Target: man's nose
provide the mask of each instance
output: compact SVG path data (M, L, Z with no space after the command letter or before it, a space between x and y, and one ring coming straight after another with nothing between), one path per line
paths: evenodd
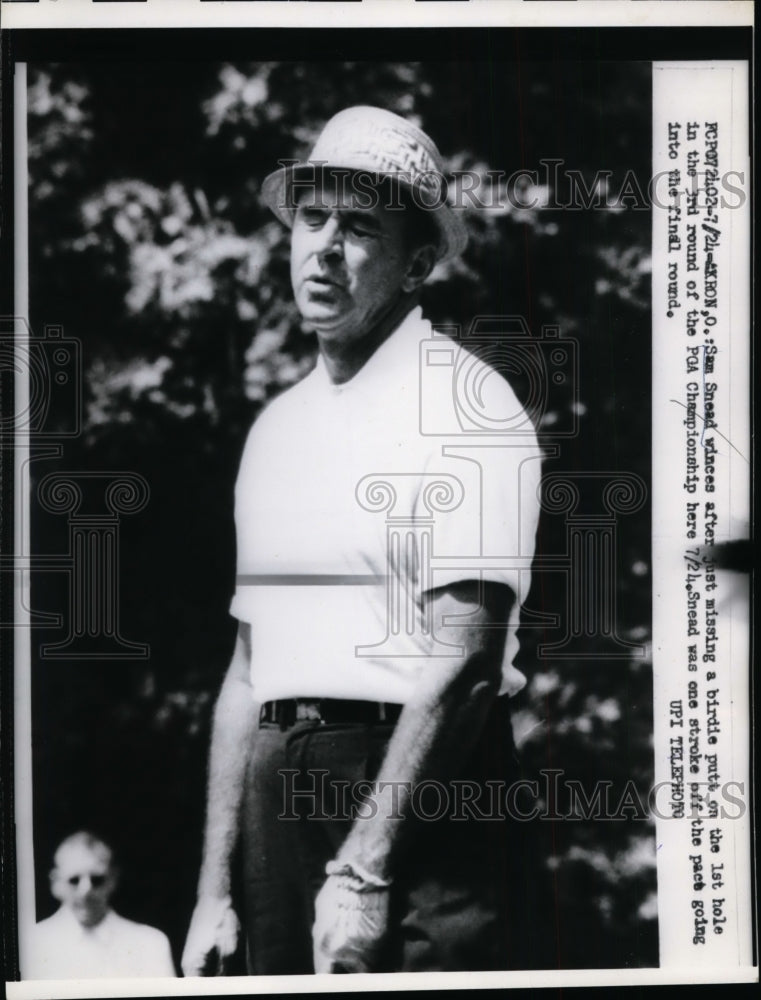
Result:
M321 258L338 257L343 257L343 235L338 214L334 213L328 219L320 231L320 244L318 249L318 253Z
M89 875L85 875L80 878L76 888L76 894L81 897L89 894L93 887L93 883Z

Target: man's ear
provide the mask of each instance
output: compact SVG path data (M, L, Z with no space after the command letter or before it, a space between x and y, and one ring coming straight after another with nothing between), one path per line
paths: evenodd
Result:
M434 268L436 261L436 249L433 245L427 244L416 248L410 256L407 271L402 282L402 290L408 293L416 291L426 280Z
M109 870L109 879L111 886L111 890L114 891L119 885L121 878L121 871L117 864L112 864Z
M63 896L60 883L60 877L56 868L54 867L49 872L49 882L51 895L59 902L63 902Z

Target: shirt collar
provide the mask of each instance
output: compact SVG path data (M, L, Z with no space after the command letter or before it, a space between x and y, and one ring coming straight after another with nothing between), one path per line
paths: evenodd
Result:
M115 917L113 910L108 910L103 920L92 928L83 927L68 907L62 906L58 912L58 918L65 927L72 933L82 938L104 944L108 943L112 938L114 933Z

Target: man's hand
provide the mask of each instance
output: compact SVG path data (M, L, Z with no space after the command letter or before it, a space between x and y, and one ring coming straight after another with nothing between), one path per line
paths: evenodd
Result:
M221 898L205 897L199 900L194 910L181 962L182 971L186 977L195 976L221 975L224 970L224 961L232 955L236 950L240 926L238 918L231 906L230 897Z
M240 925L230 901L231 859L238 836L246 770L256 732L259 710L252 696L249 674L250 646L250 627L241 621L232 657L216 704L213 718L203 856L196 902L181 963L185 976L221 975L224 971L224 961L235 952Z
M313 931L315 973L353 973L373 971L387 931L389 896L388 889L367 885L349 875L338 874L329 876L317 897L315 907L316 917Z

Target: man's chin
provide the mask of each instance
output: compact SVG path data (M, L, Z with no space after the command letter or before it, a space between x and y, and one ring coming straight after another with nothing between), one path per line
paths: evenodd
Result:
M106 911L94 911L90 909L74 911L78 921L83 927L91 928L96 926L104 919Z
M296 305L305 321L316 324L321 323L326 324L339 323L347 314L347 303L344 296L337 294L335 289L327 287L323 289L306 290L302 288L296 296Z
M305 330L315 333L323 339L331 339L343 336L347 327L346 318L342 315L325 312L310 311L306 314L302 313L302 325Z

